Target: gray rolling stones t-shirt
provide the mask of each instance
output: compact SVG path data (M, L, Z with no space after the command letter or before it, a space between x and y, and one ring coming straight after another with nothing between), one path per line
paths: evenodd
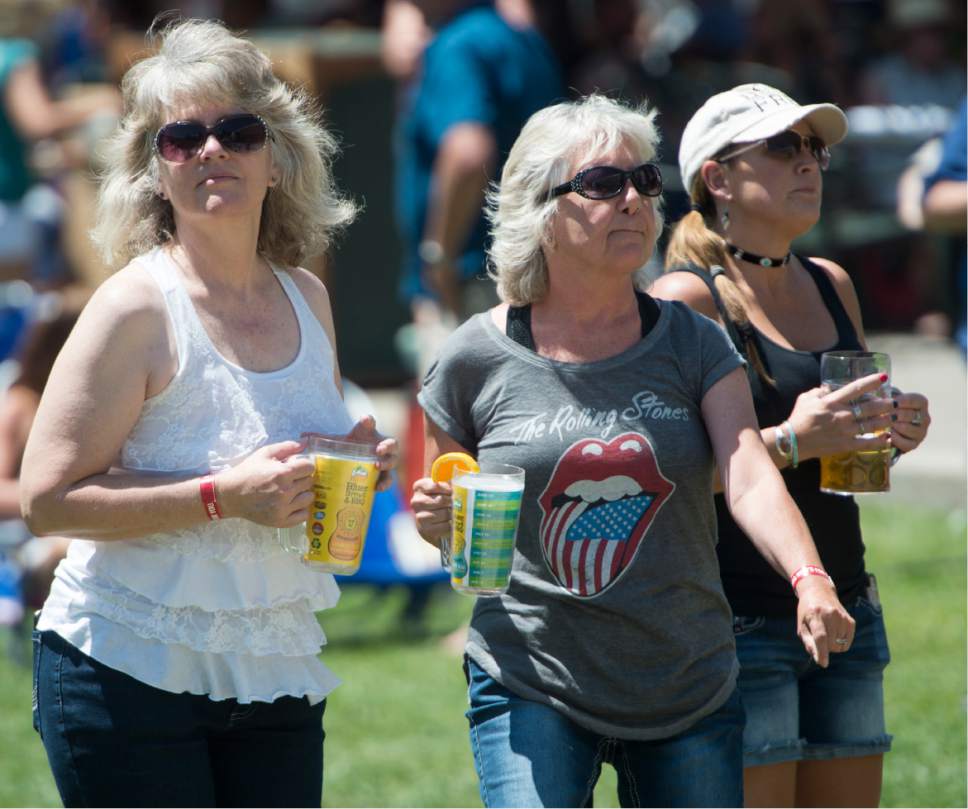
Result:
M711 488L715 460L699 407L710 386L744 363L720 328L682 303L659 301L661 315L649 335L617 357L583 364L557 362L539 356L500 333L487 313L475 316L453 333L424 381L419 400L429 418L480 460L515 464L526 469L525 491L509 589L504 596L477 599L466 651L489 674L517 695L551 705L580 725L600 734L629 739L656 739L676 734L718 708L733 691L737 668L729 607L722 590L715 551L716 519Z

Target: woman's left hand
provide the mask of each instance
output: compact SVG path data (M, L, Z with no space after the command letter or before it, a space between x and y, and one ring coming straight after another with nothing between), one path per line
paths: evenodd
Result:
M824 577L806 576L797 583L797 594L799 599L797 617L797 633L806 649L816 663L823 668L827 668L830 653L846 652L852 644L855 630L855 622L840 602L834 589Z
M377 491L386 491L392 483L391 471L397 466L399 459L399 447L396 439L383 437L375 428L375 418L371 415L366 415L359 419L346 436L348 440L371 444L376 444L377 468L381 471L376 486Z
M903 453L909 452L918 447L926 436L931 420L928 409L929 405L926 397L918 393L903 393L895 391L893 398L897 405L894 412L898 419L892 424L890 438L891 444Z

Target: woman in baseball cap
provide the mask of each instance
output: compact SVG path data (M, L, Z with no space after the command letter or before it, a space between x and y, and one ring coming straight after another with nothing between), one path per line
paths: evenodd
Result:
M832 261L792 254L790 244L817 224L821 207L822 175L830 160L830 147L845 138L847 117L834 104L801 105L773 87L749 83L711 97L691 118L682 137L678 163L693 206L672 233L666 258L667 273L650 290L657 297L681 300L722 324L745 359L762 437L810 529L824 565L815 574L827 576L856 622L855 641L832 656L826 670L815 666L797 647L797 593L763 563L717 493L718 553L725 592L732 608L740 671L739 685L748 717L744 738L744 787L747 806L877 806L880 797L883 755L892 745L884 723L882 674L890 656L874 578L866 572L857 506L851 497L826 494L819 490L819 457L849 451L892 447L896 454L913 450L923 441L930 421L927 400L919 394L894 392L892 398L874 397L860 405L854 400L881 387L884 379L874 374L826 397L820 387L820 355L828 350L866 350L859 304L848 273Z

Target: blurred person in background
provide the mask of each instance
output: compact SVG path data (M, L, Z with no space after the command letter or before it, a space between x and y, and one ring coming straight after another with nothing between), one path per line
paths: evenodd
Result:
M42 69L52 89L62 88L81 82L105 82L111 80L110 69L107 59L116 0L79 0L59 10L52 18L42 41Z
M558 64L546 43L534 29L512 27L489 0L418 0L416 4L435 33L422 58L422 64L399 123L397 151L397 208L404 245L404 265L401 282L403 295L414 304L416 319L434 318L434 311L452 328L460 320L489 306L496 299L492 282L483 274L486 230L482 209L486 185L498 175L504 159L521 127L532 113L564 95Z
M28 327L16 356L17 369L12 381L0 400L0 522L3 533L19 535L23 541L16 549L15 555L23 571L23 596L26 606L38 609L46 598L56 566L66 553L70 539L58 536L30 537L21 518L19 477L25 445L45 386L54 362L76 321L87 292L66 291L58 296L60 312L37 319Z
M446 337L462 319L495 303L494 283L485 274L486 226L482 211L487 184L496 178L519 129L533 112L564 96L559 66L547 43L534 28L513 26L490 0L415 0L411 3L393 3L386 12L398 14L396 33L388 31L391 40L398 35L409 45L410 56L397 61L398 75L405 74L418 42L432 34L411 80L402 87L395 139L395 189L397 222L402 241L401 294L410 305L412 322L400 329L395 343L404 362L420 381ZM412 401L406 442L408 484L422 475L423 435L420 411ZM417 26L428 26L422 34Z
M934 104L953 111L965 91L965 71L954 57L950 38L955 22L952 5L946 0L889 0L887 20L892 41L892 51L871 63L861 78L861 102L867 104L913 106Z
M525 487L508 591L502 596L477 598L465 653L471 743L485 806L588 806L604 761L616 767L622 806L742 806L742 708L735 685L737 671L730 612L719 580L711 481L718 466L735 517L779 574L793 579L799 601L798 625L807 654L821 666L850 645L854 627L825 576L798 576L804 565L820 565L809 534L758 436L742 361L720 329L679 302L658 302L636 288L662 226L655 113L594 96L554 106L532 115L513 147L491 201L491 265L503 303L470 319L450 336L419 394L427 418L428 464L440 453L462 451L486 462L510 463L526 469ZM416 482L412 502L421 535L433 545L451 536L451 485L425 478Z
M419 0L386 0L383 7L381 47L381 60L388 73L396 80L406 82L412 80L417 74L424 50L433 37L433 32L421 7ZM531 0L494 0L495 11L512 27L521 29L534 28L536 24L536 15Z
M877 106L898 106L908 108L908 115L917 116L919 108L934 105L953 114L965 91L965 70L954 57L949 37L954 21L949 4L944 0L892 0L888 5L888 24L892 42L892 51L870 63L858 78L860 103ZM871 202L882 208L894 209L896 202L896 184L920 141L914 141L901 130L898 134L886 130L881 138L864 145L860 155L862 175L867 178L865 190ZM918 267L910 266L907 272L918 273ZM918 125L916 119L907 125Z
M127 265L98 287L53 368L27 443L21 473L21 502L26 522L35 535L73 537L34 632L35 718L64 805L319 806L322 797L324 700L339 681L317 657L325 637L314 613L335 605L339 592L332 575L313 572L280 546L277 528L302 523L312 501L312 462L297 439L303 431L338 434L376 445L383 489L396 459L395 441L378 439L371 416L353 423L342 400L329 296L317 278L297 265L305 256L325 250L356 210L334 187L331 165L336 146L307 97L278 80L266 55L216 22L185 20L158 27L158 50L129 69L122 83L126 114L109 150L95 234L108 266Z
M26 3L0 2L0 359L10 354L28 318L24 308L8 301L1 283L15 279L25 279L40 287L63 283L68 275L60 244L64 205L56 191L37 177L31 156L38 145L102 118L113 122L120 109L120 96L115 88L102 85L63 99L53 99L43 80L37 46L29 36L40 30L46 17L44 7Z
M940 163L934 172L924 180L925 191L922 206L924 225L928 231L951 236L956 259L952 262L955 283L949 285L954 297L954 340L961 348L963 355L968 351L968 338L966 334L966 297L968 286L968 247L965 240L968 212L968 158L966 154L968 150L968 110L964 97L951 127L943 141Z
M761 437L815 539L823 565L857 625L853 646L821 669L804 653L798 640L798 601L786 582L761 558L757 539L730 512L728 495L716 494L719 568L732 611L739 663L739 686L747 715L744 745L746 806L878 806L884 756L892 741L885 729L882 680L889 653L875 579L865 571L858 507L852 498L819 491L819 456L856 450L893 447L896 453L910 452L924 440L930 421L927 400L916 392L854 404L843 392L854 387L852 397L881 387L880 377L867 378L830 395L820 389L820 355L827 350L866 350L859 306L849 275L833 261L791 254L791 242L814 226L820 215L823 171L829 163L829 147L841 141L847 132L847 117L831 103L802 106L775 88L756 84L737 87L709 99L686 126L679 154L680 169L694 208L674 229L666 256L667 272L650 289L659 298L682 301L721 325L744 357Z
M99 85L94 91L59 100L52 98L43 80L37 45L28 37L15 35L19 29L33 30L4 2L2 10L7 17L0 39L0 148L0 269L4 278L29 276L32 259L37 249L37 239L25 197L37 181L30 164L30 152L33 144L71 130L98 116L116 116L120 109L120 97L116 89Z
M20 337L17 353L0 364L4 390L0 398L0 626L10 626L16 631L27 628L23 622L25 609L40 607L49 589L54 569L66 552L69 540L62 537L31 537L21 517L19 490L19 474L24 449L42 391L54 360L77 317L79 302L70 302L60 293L48 293L45 299L58 307L57 311L48 311L35 317Z

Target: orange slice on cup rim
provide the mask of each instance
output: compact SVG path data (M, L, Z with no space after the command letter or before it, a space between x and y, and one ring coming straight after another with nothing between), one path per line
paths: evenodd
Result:
M433 462L431 470L431 477L434 482L450 482L456 474L463 472L479 472L480 468L476 460L469 454L462 452L450 452L441 455Z

